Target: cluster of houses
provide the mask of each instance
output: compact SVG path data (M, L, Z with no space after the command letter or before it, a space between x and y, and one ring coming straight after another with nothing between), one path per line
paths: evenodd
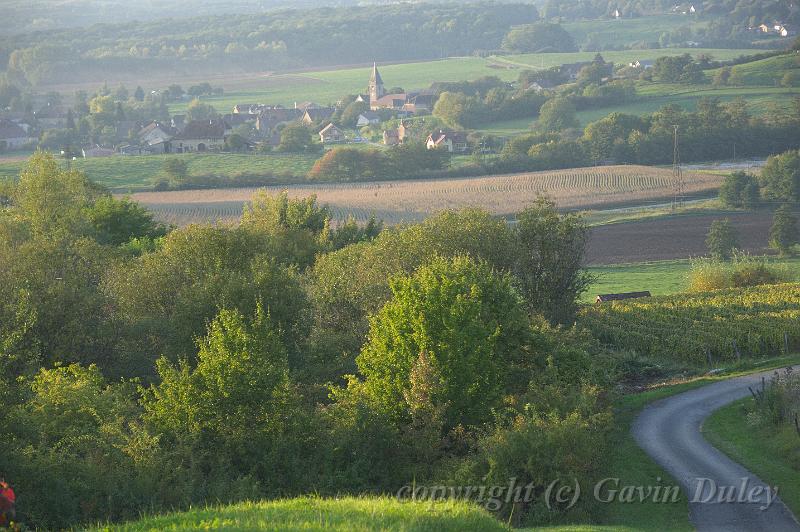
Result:
M168 121L153 121L146 123L123 121L117 124L113 148L104 146L87 146L79 152L85 157L104 157L116 154L129 155L144 155L174 153L212 152L223 150L226 141L238 126L248 125L253 134L244 139L249 148L257 143L278 147L282 127L291 123L301 123L318 127L319 142L324 145L366 141L357 135L350 139L332 120L337 108L306 102L295 103L293 107L259 104L238 104L227 114L208 120L188 120L186 115L177 114ZM382 143L388 146L403 144L411 135L411 123L406 119L418 113L429 114L435 101L435 91L387 93L376 64L374 64L366 93L357 95L356 101L369 104L357 118L356 127L379 126L387 114L400 119L399 127L382 131ZM11 150L35 145L38 141L22 113L0 117L0 150ZM429 135L426 144L430 149L446 149L451 152L464 152L468 150L465 132L439 130ZM39 129L59 129L68 127L69 109L49 104L33 114Z
M790 29L782 23L775 22L771 25L763 23L758 26L750 27L749 30L760 33L777 35L781 37L791 37L796 35L796 31Z

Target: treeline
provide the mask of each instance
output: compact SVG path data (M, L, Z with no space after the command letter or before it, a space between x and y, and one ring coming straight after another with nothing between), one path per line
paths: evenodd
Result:
M136 517L142 513L204 504L300 494L389 493L411 482L505 485L512 477L540 492L555 477L592 483L601 474L611 419L605 387L614 363L587 336L571 327L577 308L576 299L592 279L580 269L588 233L580 218L559 215L551 204L541 200L522 213L513 227L479 210L444 213L417 225L382 231L380 224L330 226L330 212L312 199L289 200L286 195L254 197L238 226L194 226L165 233L138 205L111 197L77 172L63 171L51 156L36 153L0 211L0 389L2 400L0 470L18 493L17 515L27 527L53 529ZM550 511L534 503L497 509L498 516L516 523L547 522L570 511L565 505ZM582 503L573 511L585 517L592 505Z
M601 54L597 54L593 60L579 70L573 80L560 66L540 71L524 70L514 85L493 76L487 76L471 81L433 83L431 88L438 96L432 114L453 128L475 128L491 122L539 116L541 109L549 100L566 97L579 110L622 104L636 99L635 84L629 80L610 81L613 65L605 61Z
M453 55L469 55L477 50L497 49L512 25L537 21L537 10L529 4L410 4L305 10L286 10L264 14L234 15L98 26L84 29L36 32L0 41L0 64L7 63L10 78L23 77L33 84L73 80L144 77L156 71L206 73L234 72L246 68L271 69L413 59L432 59Z
M782 116L752 117L744 100L737 100L724 104L714 98L704 98L698 102L696 111L688 112L676 105L668 105L655 113L641 117L622 113L613 113L602 119L587 125L581 136L574 141L560 135L536 133L518 137L507 143L501 158L493 163L490 171L520 171L592 165L604 162L639 164L667 164L672 162L675 130L677 126L681 162L727 159L738 157L758 157L797 148L800 143L796 133L800 123L800 104L793 111ZM569 109L554 113L557 125L562 124Z

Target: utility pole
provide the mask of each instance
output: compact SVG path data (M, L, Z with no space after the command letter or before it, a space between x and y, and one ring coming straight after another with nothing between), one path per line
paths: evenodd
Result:
M65 148L61 150L61 154L64 158L66 162L66 167L67 171L71 171L71 161L73 156L71 148L67 145Z
M672 176L674 195L672 205L672 209L673 211L684 206L684 182L680 162L679 152L678 133L679 125L674 125L673 161Z

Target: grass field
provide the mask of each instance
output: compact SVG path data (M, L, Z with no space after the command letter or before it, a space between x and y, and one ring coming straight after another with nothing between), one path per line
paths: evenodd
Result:
M221 176L234 178L242 175L274 176L279 183L284 173L303 177L310 169L318 157L313 155L275 153L266 155L248 154L196 154L133 156L114 156L105 158L81 159L72 162L72 167L86 173L89 178L117 192L123 192L151 188L154 179L163 176L163 163L168 158L180 158L187 162L189 175L198 176ZM24 160L0 161L0 180L16 178L25 164Z
M329 184L313 184L269 188L273 193L285 188L294 197L316 194L319 201L330 206L336 218L344 219L350 216L363 221L372 214L390 224L419 220L438 211L471 206L481 207L496 215L511 215L522 210L542 194L546 194L564 209L580 209L595 206L640 202L671 195L671 170L641 166L607 166L486 177ZM153 211L159 219L178 225L218 221L235 222L241 214L242 206L256 192L254 188L199 190L136 193L132 197ZM715 190L722 180L722 175L686 172L687 193L704 193Z
M779 488L778 494L781 499L796 515L800 515L800 485L796 458L800 447L800 440L794 429L787 424L782 430L755 430L747 424L745 416L745 405L753 403L752 397L736 402L717 411L704 421L702 429L705 436L713 445L754 473L766 483ZM789 454L795 455L795 463L790 462Z
M594 266L587 269L599 278L582 297L583 302L592 303L598 294L617 293L648 290L654 295L670 295L686 291L688 284L688 276L692 263L688 260L661 261L649 263L611 265L607 266ZM800 274L800 258L796 257L792 258L764 257L768 263L784 267L788 270Z
M229 112L237 103L265 103L291 106L296 102L313 101L320 104L334 103L345 95L365 92L372 68L366 67L284 74L266 73L259 76L248 75L249 81L244 89L239 83L236 90L228 91L224 96L204 98L206 102L213 105L222 112ZM473 80L483 76L496 76L506 81L517 80L520 70L546 68L566 63L591 60L596 52L576 52L577 53L530 54L486 57L458 57L435 61L380 65L381 74L387 88L397 86L408 90L425 88L435 81L452 81ZM635 50L603 53L606 60L618 63L627 63L637 59L654 59L661 56L705 53L720 59L730 59L755 52L747 49L720 50L712 49L669 49ZM169 106L172 113L184 110L188 101Z
M794 71L800 71L800 54L796 53L795 54L783 55L746 63L732 67L731 71L732 75L737 82L743 85L752 86L779 85L783 77L787 72ZM717 72L717 70L711 70L706 73L711 80Z

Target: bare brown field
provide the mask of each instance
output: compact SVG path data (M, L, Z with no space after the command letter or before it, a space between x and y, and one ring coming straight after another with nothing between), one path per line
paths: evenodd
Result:
M587 263L595 265L619 264L690 258L704 256L709 252L705 241L712 221L728 218L736 231L739 248L754 255L759 255L772 253L768 246L769 235L773 214L769 212L733 212L722 214L708 214L667 216L656 219L610 224L591 228L587 253Z
M291 197L303 197L315 194L319 202L329 206L338 220L351 216L363 222L372 214L390 224L419 220L440 211L471 206L483 208L494 214L507 216L522 210L542 195L547 195L562 209L578 210L650 202L670 197L672 193L671 170L644 166L605 166L530 173L451 179L387 181L356 183L298 185L286 187L261 187L270 192L287 191ZM195 223L221 222L234 224L240 216L244 205L259 188L222 189L135 193L131 197L153 211L158 219L179 226ZM718 188L724 176L703 172L685 172L686 195L696 196L708 193Z

